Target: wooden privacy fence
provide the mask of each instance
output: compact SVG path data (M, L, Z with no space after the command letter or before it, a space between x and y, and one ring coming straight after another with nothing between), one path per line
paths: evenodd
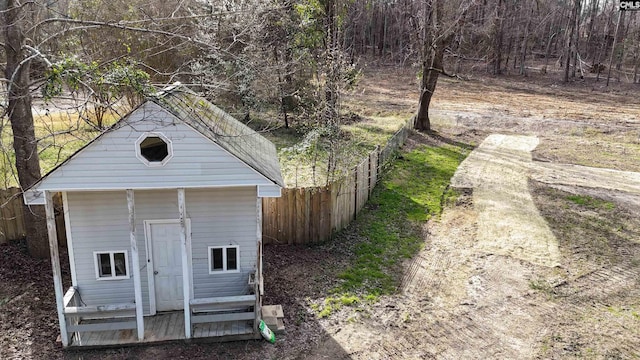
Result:
M327 240L336 232L344 228L353 220L368 200L383 168L389 163L396 150L404 143L413 125L413 120L411 119L390 138L384 148L378 147L367 156L344 177L325 186L300 188L288 188L282 189L282 196L278 198L263 198L262 202L263 212L263 243L268 244L304 244L320 242Z
M26 232L22 209L22 198L20 189L16 187L14 187L0 191L0 243L4 243L11 240L19 239L25 236Z
M26 228L23 213L23 198L20 188L12 187L0 191L0 244L19 239L24 238L26 234ZM62 199L60 194L56 194L53 198L54 202L56 225L58 239L60 244L66 244L66 233L62 207ZM36 207L41 205L33 205Z
M405 125L392 136L383 148L378 147L367 156L344 177L325 186L300 188L282 188L282 198L263 198L263 240L265 244L303 244L321 242L327 240L336 232L346 227L356 216L368 200L382 170L390 161L396 150L404 143L412 127L413 122L411 118ZM22 211L23 200L18 187L0 191L0 244L24 237L26 232ZM54 198L59 243L64 244L66 240L61 198L59 194Z

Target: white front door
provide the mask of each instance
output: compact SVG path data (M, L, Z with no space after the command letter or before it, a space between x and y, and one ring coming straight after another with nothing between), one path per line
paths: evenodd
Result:
M179 222L171 223L150 223L148 228L150 233L149 239L152 247L153 281L155 290L155 297L156 311L161 311L180 310L184 308L182 264L182 255L180 235L181 229Z

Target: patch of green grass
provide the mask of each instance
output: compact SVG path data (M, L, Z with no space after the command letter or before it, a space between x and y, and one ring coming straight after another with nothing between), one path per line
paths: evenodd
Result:
M610 202L585 196L578 196L558 190L547 188L540 188L536 191L535 200L536 204L558 239L562 251L566 251L575 257L577 273L586 272L596 266L616 264L623 260L635 268L640 264L640 257L635 256L633 248L640 238L640 221L635 213ZM630 255L625 255L627 250Z
M615 306L608 306L607 309L608 312L615 316L622 316L623 312L624 312L622 308Z
M421 232L421 227L425 221L441 213L443 194L447 191L449 182L459 164L468 155L468 149L448 145L438 146L427 146L423 145L401 156L394 164L372 195L368 208L361 213L356 223L362 237L366 240L355 246L353 264L338 275L342 283L333 291L337 294L354 293L374 299L380 295L396 293L399 284L402 262L416 255L423 246L424 242Z
M327 297L324 301L322 305L312 304L311 308L317 313L319 318L323 318L328 317L334 312L340 310L344 306L356 307L363 302L359 297L354 295L348 294L343 294L336 297Z
M351 306L361 301L359 299L357 296L351 296L345 295L340 298L340 303L343 305L347 306Z
M615 203L611 202L585 195L569 195L566 199L578 205L593 209L597 209L612 210L615 208Z
M554 294L554 290L550 283L544 279L538 278L540 279L531 280L529 283L529 288L543 293L549 298L553 296Z
M629 318L635 320L640 320L640 313L636 310L637 306L613 306L613 305L606 308L609 313L616 317L624 317Z
M350 266L337 275L342 282L331 291L333 295L326 298L321 304L315 303L311 304L311 308L319 318L326 318L345 306L360 308L362 304L377 302L381 295L393 294L397 291L402 274L402 262L414 256L420 251L424 243L421 228L425 221L441 214L443 203L453 200L457 196L456 192L448 188L449 181L460 163L466 156L470 149L448 145L438 146L429 146L423 145L409 152L404 153L390 168L378 187L374 191L368 205L360 214L354 224L360 238L366 239L355 246L353 260Z
M405 124L410 115L406 116L402 116L371 116L353 123L340 126L345 133L349 134L350 139L353 143L357 144L367 151L372 150L377 145L385 144L392 135Z

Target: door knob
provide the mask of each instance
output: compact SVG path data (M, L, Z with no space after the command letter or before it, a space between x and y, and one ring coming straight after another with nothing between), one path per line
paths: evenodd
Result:
M155 271L153 272L155 276L156 275L158 274L158 271Z

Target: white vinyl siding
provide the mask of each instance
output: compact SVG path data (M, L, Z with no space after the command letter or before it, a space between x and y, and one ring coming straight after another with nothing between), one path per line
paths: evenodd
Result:
M67 196L69 205L69 217L74 248L73 253L76 271L76 281L83 302L87 305L105 305L117 303L134 303L133 277L111 281L96 280L96 275L94 253L116 252L131 248L130 244L128 215L126 195L125 191L119 192L79 193L68 192ZM128 265L132 264L131 259L128 259ZM129 275L133 269L128 268ZM130 251L126 254L130 257Z
M250 273L255 271L257 252L256 230L257 226L256 210L256 187L249 188L219 189L213 190L196 190L186 189L186 207L192 226L192 239L194 294L195 298L201 298L247 294L249 290L248 282ZM209 275L209 265L208 246L227 246L231 244L239 247L239 272L230 272L213 275Z
M253 169L154 103L149 102L126 117L121 128L108 131L99 139L86 147L48 176L37 186L37 190L96 190L178 188L272 185L273 183ZM136 155L136 142L144 133L162 133L171 143L173 156L164 166L148 167Z
M186 190L186 209L191 225L194 294L196 298L247 294L249 290L248 283L249 274L255 270L257 251L256 187L241 187ZM134 301L132 269L128 268L129 278L117 281L102 281L96 279L94 252L119 251L130 248L128 213L125 190L100 192L68 192L69 213L77 276L77 283L83 302L88 305L102 305ZM136 235L139 257L144 313L150 314L144 220L178 219L177 190L138 190L134 192L136 216ZM240 255L239 272L209 275L208 246L226 246L230 244L238 246ZM129 266L133 263L129 257Z

